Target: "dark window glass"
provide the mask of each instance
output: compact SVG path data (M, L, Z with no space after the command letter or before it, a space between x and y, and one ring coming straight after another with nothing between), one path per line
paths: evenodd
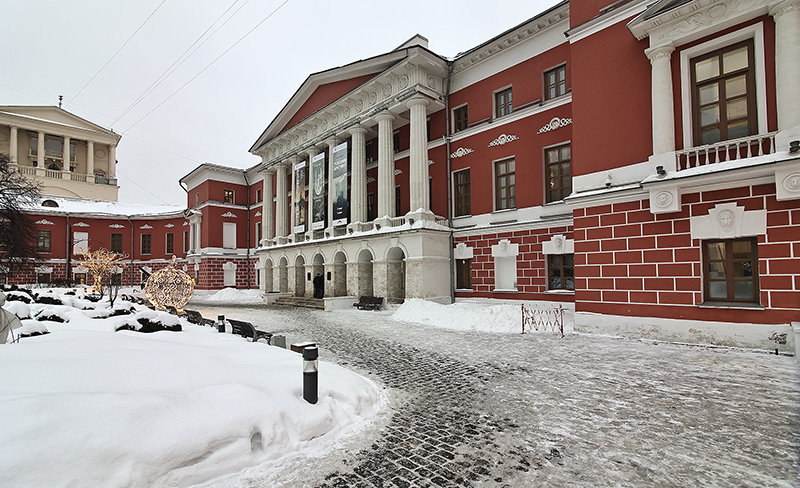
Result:
M496 210L516 208L515 195L515 159L500 161L495 163L495 176Z
M172 233L167 233L166 236L166 254L170 255L174 253L174 234Z
M571 193L571 184L572 180L571 167L571 146L569 144L545 150L546 182L547 180L546 197L546 202L553 202L562 200Z
M454 120L455 132L457 132L466 129L468 126L468 107L469 106L465 105L454 110Z
M496 117L501 117L512 113L512 88L508 88L495 93L495 97Z
M111 235L110 250L115 253L123 253L123 235L120 233L112 233Z
M51 231L47 230L37 230L37 252L47 253L51 252Z
M151 244L152 242L151 238L151 234L141 234L141 254L151 254Z
M555 98L566 94L566 66L562 65L544 73L544 99L547 100Z
M456 259L456 287L459 289L471 289L471 259Z
M703 248L704 284L705 300L710 301L739 302L759 303L758 263L756 238L746 238L744 239L735 239L706 241Z
M224 190L224 200L223 198L224 203L234 204L234 191L232 190Z
M571 254L565 254L561 255L548 255L549 281L549 289L555 290L559 289L570 290L574 290L574 256Z
M470 169L465 169L454 174L455 192L455 216L463 216L471 214L470 181Z

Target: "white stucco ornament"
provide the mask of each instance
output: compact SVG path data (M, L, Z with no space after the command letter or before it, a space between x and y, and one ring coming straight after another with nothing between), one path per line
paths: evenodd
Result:
M498 138L489 143L489 147L500 146L519 139L519 136L514 135L501 134Z
M544 133L550 131L555 130L561 127L572 124L572 118L563 118L555 117L547 124L538 130L538 134Z
M546 255L567 254L574 254L574 239L568 239L562 234L552 236L550 240L542 242L542 253Z
M456 151L451 154L451 158L455 158L462 157L475 151L472 149L467 148L459 147Z

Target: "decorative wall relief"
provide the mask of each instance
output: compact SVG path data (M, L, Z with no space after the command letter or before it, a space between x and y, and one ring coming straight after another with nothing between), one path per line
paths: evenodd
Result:
M563 235L555 235L548 241L542 242L542 253L546 255L555 254L574 254L574 239L568 239Z
M457 150L451 154L451 158L455 158L462 157L470 153L474 152L474 150L466 148L460 147Z
M572 118L563 118L555 117L547 124L538 130L538 134L547 132L572 124Z
M89 227L90 225L84 222L78 222L72 225L75 227Z
M511 135L501 134L499 137L491 142L488 147L499 146L519 139L519 137L515 135Z
M221 215L221 217L232 218L238 218L237 215L236 215L229 211Z
M41 220L35 222L36 224L43 225L55 225L54 222L49 221L45 219L41 219Z
M708 211L708 215L695 216L690 218L690 231L692 239L722 239L754 236L766 234L766 210L759 210L745 211L744 207L739 206L735 203L718 204Z
M455 259L473 259L473 248L466 245L467 244L462 242L457 244L454 251L454 255Z

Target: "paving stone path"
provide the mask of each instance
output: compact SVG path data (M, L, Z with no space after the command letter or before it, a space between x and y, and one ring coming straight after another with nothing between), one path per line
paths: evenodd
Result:
M375 380L393 392L390 417L379 430L356 441L353 449L335 455L304 474L303 486L331 487L590 486L800 486L800 395L794 358L727 349L712 349L580 335L496 335L450 331L391 321L387 313L359 312L330 313L283 308L259 309L244 308L229 310L230 317L248 320L287 336L288 341L314 340L319 345L322 359L343 365ZM212 316L219 310L210 308L202 313Z

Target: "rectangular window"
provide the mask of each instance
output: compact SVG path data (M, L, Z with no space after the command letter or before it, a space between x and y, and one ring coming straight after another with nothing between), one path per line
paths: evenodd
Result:
M396 130L393 134L393 152L396 153L400 152L400 132Z
M758 261L757 250L757 237L749 238L705 241L703 245L704 287L704 296L706 301L759 303Z
M454 109L453 113L454 117L454 133L465 129L468 127L468 106L466 105L461 106L461 107Z
M232 190L224 190L224 195L223 202L226 203L233 204L234 202L234 191Z
M502 160L495 163L495 210L500 210L516 208L515 195L515 159Z
M166 255L170 255L174 253L174 234L172 233L166 233Z
M554 202L562 200L571 193L571 183L572 179L571 170L571 146L569 144L551 148L545 150L545 160L547 180L546 202Z
M198 206L199 204L199 193L196 193L195 196L195 206Z
M255 244L256 248L259 244L260 246L260 241L262 238L262 223L257 221L256 225L255 236L256 242L255 240Z
M256 203L259 203L263 201L262 196L262 191L261 189L257 189L256 192Z
M498 118L512 113L512 88L510 87L495 93L495 116Z
M37 272L37 283L40 284L49 284L51 281L51 273L47 272Z
M547 100L555 98L566 94L566 64L549 70L544 73L544 99Z
M401 211L401 188L400 186L396 186L395 195L395 216L399 217L399 216L403 215Z
M368 193L367 196L367 221L373 221L375 218L374 193Z
M574 290L574 254L552 254L548 256L549 289L554 290Z
M471 280L471 259L456 259L456 285L457 289L472 289Z
M227 222L223 222L223 248L228 249L236 249L237 247L236 223Z
M87 274L85 273L75 273L74 275L73 282L75 285L79 284L84 285L82 284L87 284Z
M454 174L455 196L455 216L465 216L471 214L470 179L470 169L466 169L457 172Z
M368 141L365 146L366 159L366 163L370 163L374 161L375 159L375 139Z
M189 231L183 231L183 248L184 253L188 252L189 250Z
M146 255L151 254L151 246L152 242L151 238L151 234L141 234L141 254Z
M123 253L123 235L120 233L112 233L111 236L110 246L110 250L115 253Z
M37 251L43 253L47 253L51 252L51 231L47 230L37 230Z
M695 145L703 145L743 137L756 133L757 129L755 99L754 62L754 51L752 39L709 53L691 60L691 72L693 92L693 121Z

